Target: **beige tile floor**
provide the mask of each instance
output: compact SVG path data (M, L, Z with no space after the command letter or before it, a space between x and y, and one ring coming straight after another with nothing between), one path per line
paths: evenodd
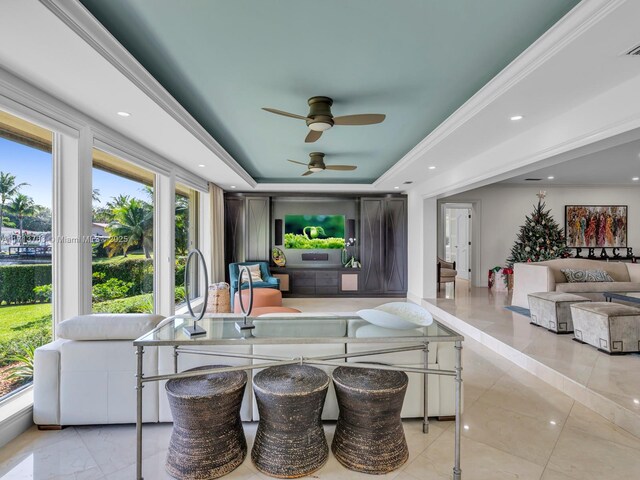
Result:
M463 351L465 412L463 418L462 462L463 480L499 480L503 479L540 480L634 479L640 477L640 440L477 342L469 338ZM41 432L33 428L0 450L0 479L81 479L134 479L134 426L71 427L57 432ZM410 451L409 461L400 469L382 477L402 480L431 479L450 479L453 458L453 422L432 422L429 435L421 434L421 420L405 420L404 425ZM167 424L145 425L144 446L144 478L151 480L169 478L163 468L171 426ZM326 465L312 476L321 479L346 478L373 478L346 470L331 455ZM331 300L334 311L345 311L375 306L386 299ZM256 480L264 478L247 459L242 466L226 477L231 479ZM298 306L305 311L326 310L327 301L296 300ZM245 423L245 431L250 448L255 434L256 423ZM329 422L324 425L330 443L335 423Z
M601 352L589 345L580 344L572 340L573 335L557 335L535 326L530 325L528 317L506 310L505 306L510 304L510 297L505 293L494 293L485 288L464 288L458 285L454 296L452 284L442 288L438 298L424 301L435 306L442 315L449 314L461 323L454 322L452 326L460 328L466 338L473 337L563 391L567 393L634 434L640 435L640 354L630 354L618 356L611 356Z

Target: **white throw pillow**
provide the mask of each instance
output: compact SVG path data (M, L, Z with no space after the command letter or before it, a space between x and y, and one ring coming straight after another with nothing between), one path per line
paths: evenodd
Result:
M73 317L61 322L56 326L56 333L60 338L72 340L134 340L155 328L164 318L160 315L144 314L93 314Z
M261 276L260 266L258 263L253 265L245 265L249 270L251 277L252 282L262 282L263 280ZM241 277L239 281L241 284L249 281L246 277L246 273L243 269Z
M409 302L391 302L377 307L374 309L366 309L356 312L359 316L370 323L384 328L401 329L413 329L417 327L431 325L433 321L433 317L427 310L420 306Z

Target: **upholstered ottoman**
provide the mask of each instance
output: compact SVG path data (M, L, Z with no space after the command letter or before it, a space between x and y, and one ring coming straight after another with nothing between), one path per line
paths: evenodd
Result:
M574 331L570 306L575 303L590 302L589 299L574 294L559 292L540 292L538 293L532 293L528 295L531 319L531 323L545 328L556 333L570 333Z
M579 303L571 305L572 316L574 325L574 336L577 341L589 344L608 354L636 352L640 352L640 308L620 304L604 302L592 302L588 303Z
M282 294L280 290L268 288L253 289L253 309L261 307L282 307ZM236 292L234 299L234 313L241 313L239 297L239 292ZM245 308L248 308L249 296L248 290L242 290L242 300Z

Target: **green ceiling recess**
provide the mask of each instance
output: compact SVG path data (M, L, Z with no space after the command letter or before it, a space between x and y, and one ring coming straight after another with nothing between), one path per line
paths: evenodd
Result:
M81 0L88 9L191 114L258 182L369 183L375 180L577 4L578 0L232 0ZM370 126L343 126L329 130L314 144L303 143L308 130L303 121L271 114L260 109L270 107L302 115L308 114L307 98L324 95L334 99L332 110L335 116L366 113L386 113L385 122ZM303 178L299 167L285 160L307 162L311 151L324 151L326 164L357 164L355 171L326 171Z

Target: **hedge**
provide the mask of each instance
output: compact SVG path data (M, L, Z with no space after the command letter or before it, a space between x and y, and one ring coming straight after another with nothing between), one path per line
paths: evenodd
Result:
M50 284L52 283L51 276L51 265L43 264L37 265L18 265L0 266L0 304L5 301L7 304L24 303L32 303L36 301L35 287Z
M34 287L52 284L51 267L49 263L39 265L14 265L0 266L0 305L4 303L9 304L34 303L41 299L34 291ZM131 289L126 293L131 296L153 292L153 259L135 258L129 259L125 258L121 260L93 263L93 273L99 272L105 275L97 283L101 283L111 278L115 278L127 283L132 283ZM180 258L176 260L175 281L177 286L183 285L184 279L184 259Z

